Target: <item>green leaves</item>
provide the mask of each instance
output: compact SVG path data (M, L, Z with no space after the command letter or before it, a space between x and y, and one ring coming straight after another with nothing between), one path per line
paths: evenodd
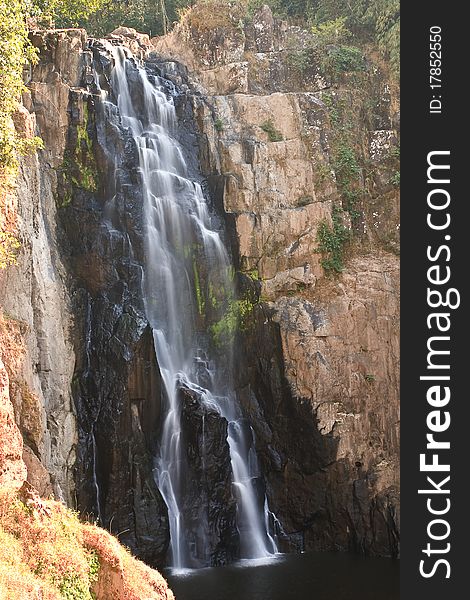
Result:
M354 149L349 145L343 142L338 148L335 155L334 168L339 185L342 187L348 186L352 182L360 178L361 169L357 160Z
M317 235L318 247L317 251L323 255L321 262L323 269L327 272L334 272L339 273L343 271L344 267L343 263L345 244L350 238L350 233L347 227L344 226L342 218L343 210L335 206L332 212L332 227L327 221L323 221L319 224Z
M346 17L342 16L332 20L329 20L313 26L311 30L312 34L318 38L322 47L329 45L342 43L348 39L351 35L351 33L346 26Z
M399 0L341 0L267 0L267 4L271 6L275 12L301 18L306 22L314 22L312 32L328 45L342 45L352 35L355 40L368 41L375 41L389 60L395 73L399 73L400 41L400 4ZM359 66L358 57L354 57L345 51L338 59L337 66L339 71L352 70L353 65Z
M361 71L365 70L365 62L363 54L361 50L354 46L339 46L330 50L327 55L326 64L330 66L332 71L336 73Z
M26 16L24 12L24 3L19 0L0 0L0 13L2 17L0 21L0 175L5 180L15 176L18 165L18 155L27 152L29 143L21 138L15 130L12 120L12 116L17 109L21 94L24 90L23 77L23 68L35 55L27 39Z
M393 68L397 73L399 72L400 56L400 4L399 0L373 0L368 3L369 5L365 14L373 21L375 27L376 37L380 47L384 52L388 54Z
M282 133L277 130L274 125L273 121L270 119L259 125L261 129L268 134L269 141L276 142L283 141L283 137Z
M85 20L102 8L107 2L107 0L32 0L32 13L45 20L51 20L61 27L76 27L82 25Z
M179 11L189 5L193 4L192 0L70 0L75 4L85 3L89 5L99 3L99 6L78 17L73 12L68 10L58 14L56 18L56 24L60 26L70 24L73 15L77 24L86 28L89 34L97 36L105 35L122 25L135 28L142 33L146 33L151 36L160 35L166 33L172 23L178 20ZM54 0L60 4L60 0Z

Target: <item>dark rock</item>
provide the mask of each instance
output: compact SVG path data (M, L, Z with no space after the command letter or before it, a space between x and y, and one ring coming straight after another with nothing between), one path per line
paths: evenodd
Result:
M79 508L83 513L92 515L119 537L136 555L152 565L164 565L169 542L169 526L167 508L157 487L154 471L161 420L162 385L153 345L153 336L144 314L142 294L143 235L141 182L136 145L129 132L122 125L115 107L89 101L86 130L100 176L97 190L85 190L73 180L69 182L70 202L59 211L66 236L64 243L76 288L77 362L74 380L74 390L79 430L79 441L76 483ZM194 565L224 564L239 556L239 536L236 523L236 503L232 492L231 469L226 420L191 390L181 388L183 445L186 449L186 470L183 515L187 538ZM188 168L198 173L197 155L193 151L198 141L195 131L191 104L184 94L177 94L173 83L168 80L167 91L173 95L181 124L178 135L189 158ZM132 93L137 112L144 97L141 81L134 66L127 65L127 76L133 82ZM103 58L103 48L93 45L94 57L102 81L109 81L111 62ZM181 82L188 76L175 65L150 64L148 69L167 71ZM73 151L82 117L78 112L75 127L70 129L68 145ZM205 529L209 543L205 548L197 547L197 530ZM210 376L202 356L200 367Z
M59 216L65 233L63 248L69 266L76 304L76 338L77 360L73 386L79 432L78 457L76 479L78 506L82 513L92 515L119 537L136 555L152 565L164 565L169 541L169 529L167 509L155 482L153 470L160 415L161 382L153 345L153 336L143 312L142 285L143 238L141 183L136 146L130 134L122 127L116 110L109 104L103 105L90 100L84 115L79 93L71 96L71 117L66 154L71 159L63 166L64 190ZM93 165L97 186L86 186L80 176L82 157L76 152L77 140L83 140L89 163ZM94 47L94 57L98 55L102 81L109 80L110 62ZM131 65L127 75L135 80L135 93L143 97L136 71Z
M179 392L182 405L182 442L186 450L186 487L183 495L184 499L183 517L191 551L195 564L221 565L232 561L239 556L239 536L236 524L236 502L232 492L232 473L229 446L227 440L227 422L216 410L205 404L201 396L195 391L182 387ZM195 543L196 533L201 527L205 529L209 543L207 548L198 548Z

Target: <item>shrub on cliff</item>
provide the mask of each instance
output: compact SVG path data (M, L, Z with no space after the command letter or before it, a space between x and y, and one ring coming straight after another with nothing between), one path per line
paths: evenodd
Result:
M354 2L347 0L280 0L289 15L304 18L306 17L317 25L340 18L344 19L346 27L351 31L355 39L375 42L389 59L395 72L399 72L400 32L400 5L399 0L358 0Z
M20 97L25 88L23 82L23 70L27 63L35 57L34 52L27 39L26 14L24 10L24 3L20 0L0 0L0 13L3 17L0 21L0 185L6 186L8 179L16 174L18 155L27 152L30 146L37 144L37 140L31 141L21 136L16 132L12 118L18 107Z
M335 205L332 212L332 226L326 221L321 222L318 228L317 237L318 247L317 252L322 254L321 264L326 273L341 273L344 269L344 262L345 244L350 238L350 232L347 227L343 224L343 210Z
M351 32L355 42L374 42L389 60L395 73L399 73L400 43L400 0L357 0L353 2L349 0L248 0L248 5L251 13L264 4L269 4L274 14L282 18L288 18L305 27L308 23L316 28L342 19L346 27Z

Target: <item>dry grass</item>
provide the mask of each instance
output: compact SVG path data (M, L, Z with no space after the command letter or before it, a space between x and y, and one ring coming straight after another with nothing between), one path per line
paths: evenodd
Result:
M10 494L0 495L0 599L17 600L37 599L50 600L66 599L73 600L111 599L116 600L171 600L173 596L167 587L166 582L160 574L138 561L107 532L93 525L82 523L76 514L57 502L49 500L45 501L30 492L21 500Z
M40 588L46 598L73 598L85 600L92 600L90 589L94 582L91 578L92 552L84 547L81 532L82 525L75 514L67 510L59 503L50 501L28 500L22 501L9 495L0 500L0 523L4 538L15 540L15 569L9 568L2 560L5 579L2 583L8 591L7 597L12 600L24 598L15 587L15 578L10 575L18 570L28 574L26 580Z
M210 30L220 28L237 26L240 20L246 13L246 9L241 2L234 1L230 2L223 0L202 0L185 12L181 18L190 26L201 31Z
M119 544L118 540L105 531L95 526L88 524L83 526L83 537L86 547L96 552L100 562L101 567L98 580L94 588L97 598L104 597L104 594L109 594L109 597L118 600L132 600L151 599L174 600L165 580L158 572L137 560L124 548Z
M132 557L127 551L124 556L124 573L128 573L124 583L124 594L122 600L125 598L131 600L140 600L143 598L156 598L160 597L166 600L173 600L173 595L167 586L167 582L158 572Z
M0 525L0 600L7 600L20 599L24 600L31 599L58 600L62 598L56 589L51 588L37 576L31 572L27 565L23 562L22 555L23 548L21 542L13 535L6 532Z

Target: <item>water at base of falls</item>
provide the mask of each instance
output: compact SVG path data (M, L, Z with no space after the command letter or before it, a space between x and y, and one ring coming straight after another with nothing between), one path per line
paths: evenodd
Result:
M196 177L190 178L181 146L176 140L177 122L174 103L166 81L150 73L136 62L127 49L102 42L113 63L107 91L100 91L103 105L119 111L122 127L129 131L137 148L143 194L143 210L145 234L145 258L143 291L146 315L153 330L156 353L165 392L158 456L154 459L156 482L168 508L170 527L172 567L210 565L208 525L203 523L188 537L188 521L184 505L185 490L199 482L188 482L187 459L183 445L182 408L181 394L183 389L197 397L203 409L202 424L203 449L201 459L204 463L205 410L209 416L217 414L228 423L226 435L230 457L233 496L237 504L236 518L240 539L241 558L258 558L270 556L278 550L269 529L270 517L267 500L257 484L261 476L254 446L254 432L244 417L233 386L231 328L237 317L237 302L233 287L231 264L214 216L209 209L200 184ZM96 83L100 89L100 76L97 72Z
M272 558L249 561L240 561L228 566L195 570L179 570L169 569L164 573L175 596L179 600L280 600L400 600L400 578L399 561L385 558L374 558L344 553L311 553L278 555Z

